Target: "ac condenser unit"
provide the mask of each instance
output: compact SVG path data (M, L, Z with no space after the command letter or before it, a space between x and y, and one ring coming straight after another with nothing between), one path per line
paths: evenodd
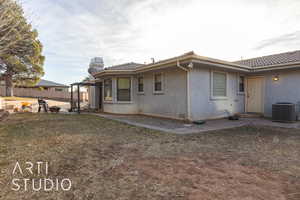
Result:
M272 119L273 121L282 122L293 122L297 120L296 109L296 108L295 104L291 103L281 102L277 103L272 105Z

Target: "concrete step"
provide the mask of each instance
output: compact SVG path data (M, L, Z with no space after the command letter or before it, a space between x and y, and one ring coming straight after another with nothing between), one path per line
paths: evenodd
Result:
M263 115L259 113L242 113L238 115L242 118L259 118L263 117Z

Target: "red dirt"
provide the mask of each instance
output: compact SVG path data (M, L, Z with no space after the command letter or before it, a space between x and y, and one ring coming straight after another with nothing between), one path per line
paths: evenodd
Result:
M282 200L286 199L287 193L287 180L283 175L272 173L256 167L246 167L241 165L236 162L230 162L225 160L212 158L205 158L197 156L198 157L181 157L165 159L160 159L158 158L138 160L118 166L113 173L119 177L132 176L132 171L137 171L142 181L139 184L151 183L160 185L164 187L168 185L177 188L184 197L190 200L207 200L222 199L239 200L243 199L248 200L260 199L264 200L268 199L273 200Z

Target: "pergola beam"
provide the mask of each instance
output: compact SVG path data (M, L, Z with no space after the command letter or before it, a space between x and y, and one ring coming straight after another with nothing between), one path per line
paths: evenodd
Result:
M80 86L97 86L97 83L80 82L77 82L72 84L71 85L71 110L69 111L73 112L73 105L74 99L73 90L73 86L77 86L77 111L79 115L80 113Z
M77 88L77 93L78 97L76 98L78 98L78 102L77 109L78 114L80 114L80 86L78 83Z
M71 108L70 110L72 113L73 109L73 85L71 85L71 103L70 101Z

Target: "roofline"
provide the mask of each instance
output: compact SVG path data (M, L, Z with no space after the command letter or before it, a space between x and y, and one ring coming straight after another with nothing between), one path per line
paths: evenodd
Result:
M207 57L200 56L196 54L194 52L190 52L179 56L159 61L155 63L144 65L135 69L129 70L109 70L108 68L99 72L97 72L92 76L96 77L100 77L104 75L112 75L125 74L127 75L140 73L152 70L159 69L172 66L173 64L175 67L177 62L190 62L203 64L210 65L226 69L228 69L246 72L254 72L267 71L281 69L287 69L291 68L300 67L300 62L289 63L273 65L258 67L252 67L244 65L221 60Z
M206 62L214 64L219 64L226 65L239 68L242 69L244 69L249 70L253 68L245 65L239 64L238 64L222 60L211 58L200 56L195 54L194 56L195 58L204 62Z
M29 86L17 85L17 87L26 88L37 88L41 87L56 88L60 88L58 87L63 88L68 88L69 86L68 85L60 86L55 86L51 85L53 86L45 85L39 85Z
M66 85L57 86L59 85L56 86L52 85L50 85L52 86L48 85L37 85L33 87L70 87Z
M135 71L133 70L105 70L98 72L92 75L96 78L98 78L104 75L109 75L124 74L134 74Z
M294 62L292 63L287 63L283 64L271 65L267 66L257 67L254 68L254 72L267 71L278 70L283 69L287 69L296 68L300 67L300 62Z
M221 60L205 57L197 55L192 52L189 52L189 53L179 56L168 59L167 59L151 64L144 65L135 69L131 70L109 70L109 68L106 68L106 70L103 70L92 75L95 77L98 77L104 75L125 74L132 74L144 72L164 67L168 67L172 64L176 65L177 62L184 62L186 61L206 64L213 65L220 67L233 69L235 70L248 71L252 69L251 67L243 65L233 63Z

